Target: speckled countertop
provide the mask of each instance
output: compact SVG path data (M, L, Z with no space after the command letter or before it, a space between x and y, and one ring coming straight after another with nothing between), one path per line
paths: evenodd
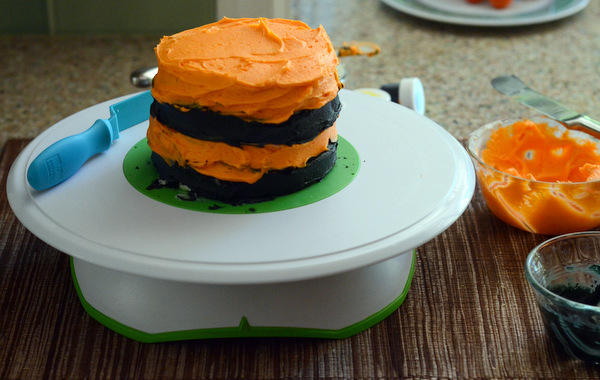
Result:
M569 18L540 25L503 28L487 28L451 25L427 21L403 14L377 1L293 0L292 17L303 20L313 27L323 24L334 44L356 40L367 40L379 44L383 51L376 57L350 57L342 59L348 72L346 88L375 87L407 77L419 77L425 88L427 104L426 115L458 138L465 137L471 130L488 121L532 113L529 109L498 93L490 86L490 79L501 74L515 74L535 89L591 117L600 119L600 109L596 106L600 99L600 2L594 1L583 11ZM153 48L161 36L14 36L0 35L0 147L10 138L34 137L58 121L78 111L102 101L137 91L129 82L129 75L134 69L155 64Z

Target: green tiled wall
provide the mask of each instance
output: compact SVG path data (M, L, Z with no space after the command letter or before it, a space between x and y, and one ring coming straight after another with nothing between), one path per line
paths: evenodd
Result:
M215 0L0 0L0 33L56 33L60 34L73 33L148 33L169 34L211 22L215 20Z

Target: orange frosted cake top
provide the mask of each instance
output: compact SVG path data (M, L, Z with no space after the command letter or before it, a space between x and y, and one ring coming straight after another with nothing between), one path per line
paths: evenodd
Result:
M234 115L247 120L254 120L267 123L279 123L285 121L297 110L320 108L335 97L342 86L336 71L338 60L334 48L323 27L312 29L303 22L281 19L225 19L163 38L155 49L159 68L154 80L152 94L157 101L187 107L205 107L220 113Z

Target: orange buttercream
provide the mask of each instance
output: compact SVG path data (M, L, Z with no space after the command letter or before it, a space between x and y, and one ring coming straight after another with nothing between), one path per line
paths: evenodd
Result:
M170 36L163 37L155 49L158 62L158 72L154 79L152 93L156 101L188 107L204 107L220 113L234 115L245 120L252 120L268 123L280 123L286 120L295 112L305 109L317 109L334 99L342 85L337 74L338 59L333 46L323 27L312 29L303 22L283 19L233 19L225 18L217 22L192 29Z
M596 143L589 140L573 139L566 130L561 132L554 128L549 128L547 124L538 124L529 120L524 120L498 130L492 134L486 148L482 152L482 159L489 165L499 170L519 177L548 182L583 182L600 179L600 155Z
M291 167L296 168L305 166L308 160L327 150L329 142L337 142L337 132L335 124L320 133L316 138L309 142L290 146L269 144L262 147L250 145L233 146L220 142L214 142L196 139L180 133L162 124L155 119L151 117L147 135L149 147L169 163L175 163L183 167L190 167L202 174L228 181L254 183L270 170L279 170Z
M551 127L547 124L524 120L496 130L491 136L480 156L484 163L497 170L492 170L480 165L477 171L484 197L491 211L501 219L514 226L532 232L544 234L559 234L590 229L600 225L600 153L598 149L598 143L590 139L578 137L563 128Z

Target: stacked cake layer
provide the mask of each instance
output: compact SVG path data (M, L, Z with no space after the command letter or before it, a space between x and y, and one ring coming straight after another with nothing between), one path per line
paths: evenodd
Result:
M330 41L322 27L312 29L302 22L278 19L224 19L218 22L163 38L156 48L159 69L153 84L152 94L155 100L152 104L148 140L160 178L167 182L184 184L196 195L235 204L260 201L299 190L322 179L335 164L337 133L335 123L341 109L337 94L341 86L336 70L337 58Z

